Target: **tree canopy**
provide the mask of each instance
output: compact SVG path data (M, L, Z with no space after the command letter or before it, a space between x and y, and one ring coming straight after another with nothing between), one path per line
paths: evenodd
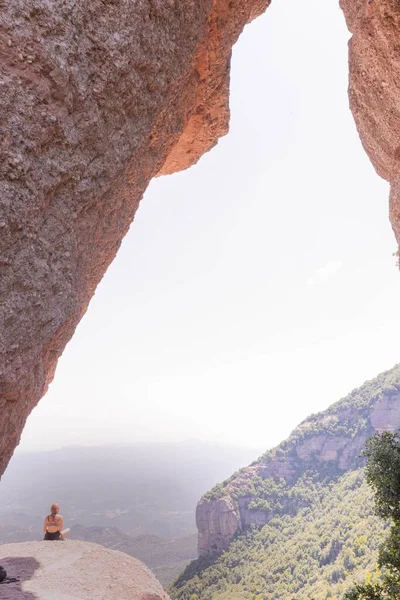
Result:
M368 460L365 469L367 482L374 492L375 504L375 513L383 519L390 519L392 524L389 535L380 547L378 557L378 566L380 570L380 580L374 584L369 582L356 586L346 594L347 600L397 600L400 596L400 437L399 433L384 432L373 436L368 440L364 454Z

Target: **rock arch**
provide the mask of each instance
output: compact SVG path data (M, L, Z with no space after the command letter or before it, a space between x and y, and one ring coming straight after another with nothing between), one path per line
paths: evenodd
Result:
M0 475L4 470L20 438L27 416L45 392L54 375L57 361L86 309L97 285L117 252L151 177L184 169L194 163L228 131L229 117L228 97L231 48L245 25L267 8L269 0L140 0L131 3L126 0L55 0L39 3L35 0L13 0L0 15L0 50L1 60L0 97L2 109L0 132L2 149L0 201ZM396 0L341 0L353 38L350 44L350 103L363 144L379 174L392 182L391 217L396 235L400 236L400 218L398 166L400 153L399 82L399 12Z

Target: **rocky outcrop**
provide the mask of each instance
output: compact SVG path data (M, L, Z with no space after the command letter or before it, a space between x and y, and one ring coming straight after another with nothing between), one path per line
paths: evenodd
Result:
M2 105L0 185L0 476L18 442L27 417L52 380L58 360L130 225L145 188L152 177L173 172L193 164L227 132L229 116L228 97L231 48L246 23L264 10L270 0L197 0L139 0L127 3L121 0L48 0L15 0L2 5L0 20L0 101Z
M228 496L207 503L198 505L196 512L196 524L200 533L199 537L198 550L200 556L210 553L218 553L225 549L232 540L236 532L242 528L239 508L236 503Z
M326 411L308 418L294 430L290 437L275 449L267 453L255 464L243 470L223 487L218 486L203 498L197 506L196 517L198 532L198 550L200 557L217 553L227 548L237 533L252 525L261 526L269 522L274 516L274 511L270 508L262 508L254 501L257 496L256 489L258 482L271 478L275 480L284 480L290 487L306 472L314 471L322 476L338 476L361 465L363 461L360 457L366 441L374 432L393 431L400 429L400 367L398 366L368 383ZM288 506L286 510L294 510Z
M2 600L150 600L168 600L168 597L147 567L135 559L123 553L109 550L95 544L77 541L68 541L64 542L29 542L17 544L0 545L0 563L6 570L9 578L17 581L0 585L0 593Z
M363 145L379 175L391 183L390 206L390 218L398 242L400 243L400 107L399 103L400 87L400 49L398 40L400 35L400 13L397 0L340 0L349 29L353 34L349 44L349 91L350 105Z

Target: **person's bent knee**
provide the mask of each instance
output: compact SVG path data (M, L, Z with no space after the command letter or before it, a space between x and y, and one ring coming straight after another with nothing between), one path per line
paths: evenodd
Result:
M46 541L54 541L59 540L61 539L61 535L60 532L50 533L51 532L46 532L44 539Z

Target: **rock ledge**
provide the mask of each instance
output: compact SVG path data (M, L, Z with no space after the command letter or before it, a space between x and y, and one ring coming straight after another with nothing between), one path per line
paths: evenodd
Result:
M19 583L1 584L0 595L3 600L169 600L159 583L147 567L137 560L123 553L107 549L95 544L78 541L52 542L42 541L0 545L0 564L6 568L9 577L20 578Z

